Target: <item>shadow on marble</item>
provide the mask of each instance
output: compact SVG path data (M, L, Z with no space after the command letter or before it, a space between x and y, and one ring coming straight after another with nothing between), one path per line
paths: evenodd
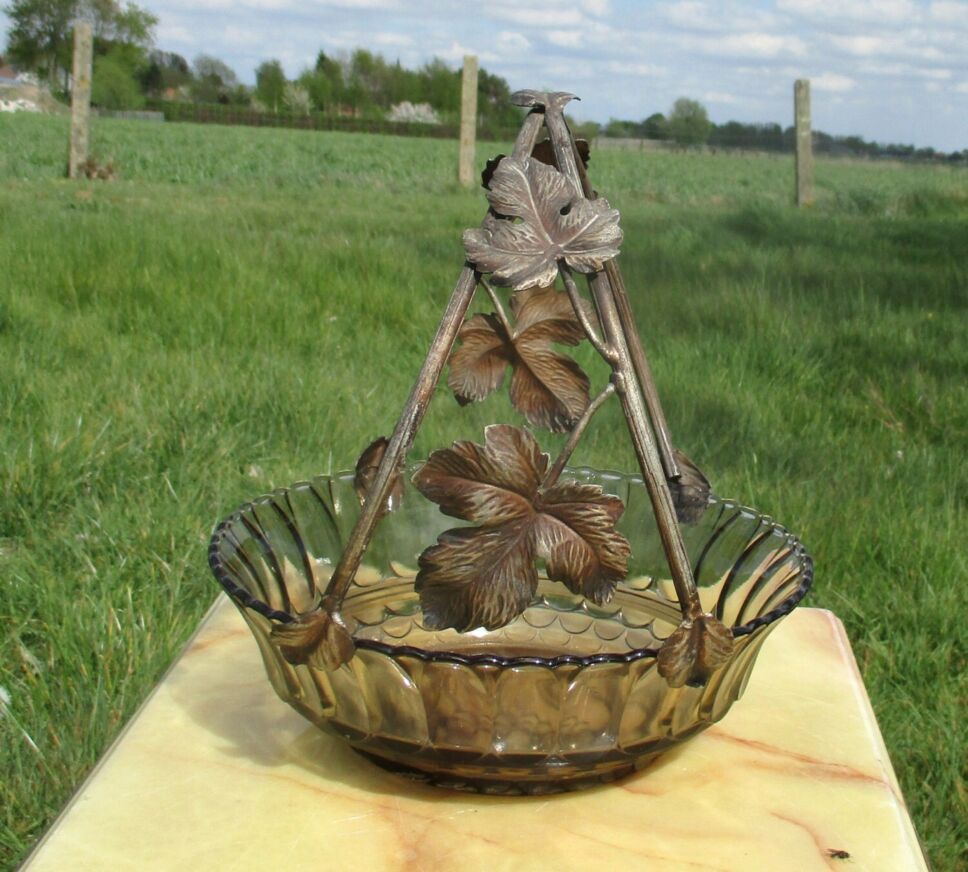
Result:
M217 693L192 692L191 681L171 680L169 690L171 699L193 722L225 743L217 749L220 755L246 761L261 770L295 766L325 782L338 782L353 790L371 794L406 795L410 798L431 802L448 801L480 807L482 803L507 805L563 800L575 791L531 796L492 796L431 785L385 770L356 752L341 738L311 725L273 693L261 664L245 664L235 661L232 667L247 676L246 680L230 686L223 681ZM583 796L619 788L635 793L649 793L640 782L676 762L684 746L674 746L641 770L616 781L581 789ZM192 652L190 648L185 655L190 661Z

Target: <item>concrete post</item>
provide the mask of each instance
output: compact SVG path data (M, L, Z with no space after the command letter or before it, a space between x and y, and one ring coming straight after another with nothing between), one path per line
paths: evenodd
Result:
M796 165L796 204L802 207L813 203L813 157L811 124L810 83L808 79L800 79L795 82L794 90Z
M460 184L467 187L472 185L475 177L475 153L477 114L478 61L476 56L464 56L463 65L458 176Z
M71 108L72 114L70 140L69 169L69 177L73 179L80 178L83 174L83 166L87 160L89 145L89 129L93 41L91 23L82 21L76 23L74 30L73 61L73 78Z

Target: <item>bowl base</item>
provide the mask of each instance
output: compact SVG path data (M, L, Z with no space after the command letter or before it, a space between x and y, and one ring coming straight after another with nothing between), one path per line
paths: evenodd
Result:
M634 759L602 761L582 767L571 761L564 761L558 766L545 758L545 765L538 767L523 766L519 769L510 770L505 762L502 766L489 767L485 765L450 765L443 769L426 769L415 766L397 757L380 754L351 745L358 754L385 770L432 786L456 791L509 796L546 795L585 789L624 779L647 766L668 749L670 743Z

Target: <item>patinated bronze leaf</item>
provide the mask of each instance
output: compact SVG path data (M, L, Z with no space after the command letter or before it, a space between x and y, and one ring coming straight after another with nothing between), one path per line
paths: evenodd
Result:
M421 554L415 586L421 597L425 625L433 629L452 627L462 632L479 627L494 629L511 621L527 607L538 584L535 560L544 559L548 577L564 583L572 590L600 604L609 601L619 580L625 577L630 553L628 541L613 528L625 505L596 486L567 481L542 487L549 460L528 431L506 425L493 425L485 429L484 445L457 441L451 448L435 451L412 479L416 487L446 514L480 525L449 530Z
M356 465L354 479L354 488L361 505L365 502L367 494L386 451L389 442L386 437L381 436L369 444L360 455ZM402 502L404 491L404 484L398 473L395 477L386 500L384 511L393 511L399 507Z
M673 452L681 473L680 478L668 482L679 523L694 524L699 520L707 507L711 488L708 480L699 468L682 452L674 447Z
M464 242L468 258L478 271L492 274L495 282L518 290L553 284L561 261L578 272L591 273L602 268L604 262L616 256L622 239L618 213L602 198L592 201L586 200L563 174L533 158L519 159L509 156L501 161L491 178L488 199L495 214L488 215L480 228L465 231Z
M511 303L515 324L510 333L495 314L477 314L464 321L458 335L462 343L451 353L448 385L462 405L482 399L501 386L507 366L512 366L510 400L531 424L557 432L569 430L587 408L589 401L589 379L579 365L569 357L554 350L551 343L576 346L585 336L567 294L548 287L519 291L512 296Z
M732 652L734 643L731 631L711 614L705 614L694 620L685 620L664 643L658 655L658 670L671 687L694 686L703 686L714 672L728 660Z
M332 671L352 658L355 650L353 639L342 619L321 602L318 607L292 623L275 625L269 638L280 650L286 660L293 665L304 664Z

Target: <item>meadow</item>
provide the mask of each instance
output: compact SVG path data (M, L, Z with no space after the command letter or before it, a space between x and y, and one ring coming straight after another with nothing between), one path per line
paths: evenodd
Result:
M65 119L0 115L0 688L0 869L22 859L171 661L217 593L204 559L212 526L245 499L322 471L350 467L369 440L391 429L462 263L461 232L483 217L484 192L455 186L456 142L363 135L96 120L92 150L121 169L116 182L65 182ZM623 214L622 266L675 440L709 475L717 492L767 512L799 533L814 555L818 575L807 605L831 608L844 620L916 826L937 870L962 869L968 832L965 609L968 467L968 171L945 167L818 161L816 205L800 211L791 206L793 169L790 157L606 152L592 155L592 181ZM416 459L456 438L476 438L489 420L520 421L503 394L461 411L441 387L413 450ZM633 470L617 404L607 406L593 424L574 462ZM583 348L577 354L600 384L603 372ZM508 146L484 143L478 163Z

